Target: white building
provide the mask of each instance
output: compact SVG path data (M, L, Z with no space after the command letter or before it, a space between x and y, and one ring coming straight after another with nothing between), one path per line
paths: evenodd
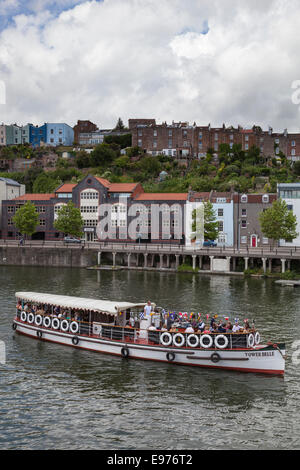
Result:
M297 226L296 230L298 233L298 237L291 242L286 242L280 239L279 246L286 246L291 247L296 246L300 246L300 183L281 183L277 185L277 193L278 199L280 198L285 201L289 209L293 211L294 215L296 215L297 219Z

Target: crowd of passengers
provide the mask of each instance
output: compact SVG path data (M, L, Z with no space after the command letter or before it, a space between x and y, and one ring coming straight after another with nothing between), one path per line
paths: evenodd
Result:
M233 324L230 320L225 321L219 320L217 315L212 316L210 323L206 323L194 314L190 318L189 322L176 313L167 313L163 310L161 314L156 314L151 317L151 325L148 330L167 331L173 333L178 332L202 334L219 333L245 333L255 331L254 325L251 327L248 320L244 320L244 325L241 325L237 318ZM66 309L62 307L45 304L37 304L25 303L23 306L21 302L18 302L16 307L18 311L24 311L27 313L39 314L43 316L47 315L61 319L65 319L70 321L89 322L91 318L88 311L71 309ZM131 314L130 318L126 323L125 327L138 329L140 326L140 322L135 315ZM111 323L112 317L108 314L96 312L92 312L93 320L100 320L100 318L94 318L100 315L103 323Z
M218 316L216 314L211 318L210 323L206 323L193 314L189 322L181 318L178 314L174 313L170 314L164 313L162 315L162 320L155 320L151 321L151 325L147 330L152 330L167 331L172 333L181 332L192 334L194 333L199 334L222 333L247 333L255 330L254 325L251 328L249 321L245 319L243 326L237 318L233 324L231 321L218 320ZM131 327L137 327L136 321L132 317L126 326Z

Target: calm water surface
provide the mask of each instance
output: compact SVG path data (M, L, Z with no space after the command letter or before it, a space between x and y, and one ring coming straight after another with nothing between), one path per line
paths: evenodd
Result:
M300 340L300 289L281 288L269 280L232 278L224 276L202 276L145 272L99 272L75 269L0 267L0 293L1 307L0 338L6 344L6 365L0 365L0 449L257 449L299 449L300 425L300 366L291 360L293 341ZM14 293L19 290L45 292L115 300L142 301L150 299L169 309L208 312L231 313L233 317L254 319L263 339L284 340L287 344L288 357L285 377L271 377L255 374L215 371L117 358L50 344L17 335L11 329L15 303Z

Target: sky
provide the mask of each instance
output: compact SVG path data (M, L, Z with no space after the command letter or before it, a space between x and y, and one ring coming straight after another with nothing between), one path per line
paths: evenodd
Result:
M113 128L120 116L126 125L129 118L155 118L158 122L187 121L191 124L221 126L240 125L246 128L258 125L266 129L270 126L276 131L282 131L286 128L291 132L300 132L300 110L298 100L293 99L300 76L300 58L298 41L300 26L300 0L53 0L0 0L0 123L39 124L46 122L65 122L73 126L79 120L89 119L102 128Z

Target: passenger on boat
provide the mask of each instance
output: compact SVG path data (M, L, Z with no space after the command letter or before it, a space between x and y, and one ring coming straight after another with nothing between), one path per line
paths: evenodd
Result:
M204 328L203 334L207 334L211 333L209 325L205 325L205 330Z
M186 330L185 328L185 333L190 333L190 334L195 332L194 329L191 324L188 324Z
M204 331L205 327L205 323L202 321L203 322L199 322L198 326L198 330L202 333Z
M176 327L173 325L172 326L169 331L170 333L174 333L178 331Z
M248 331L253 330L251 328L248 320L245 320L245 322L244 327L246 331Z
M167 329L167 325L165 324L164 323L161 329L161 331L169 331Z
M221 333L226 333L226 324L224 323L222 324L220 324L217 329L218 332Z
M217 324L215 322L211 322L210 331L211 332L217 332Z
M237 332L241 332L239 331L243 328L239 325L239 323L237 320L233 326L232 331L233 333Z
M228 321L226 325L226 330L228 333L232 332L232 329L233 327L230 321Z
M151 317L152 307L151 302L152 301L148 300L147 304L144 308L144 318L147 319L149 320L147 321L151 321Z

